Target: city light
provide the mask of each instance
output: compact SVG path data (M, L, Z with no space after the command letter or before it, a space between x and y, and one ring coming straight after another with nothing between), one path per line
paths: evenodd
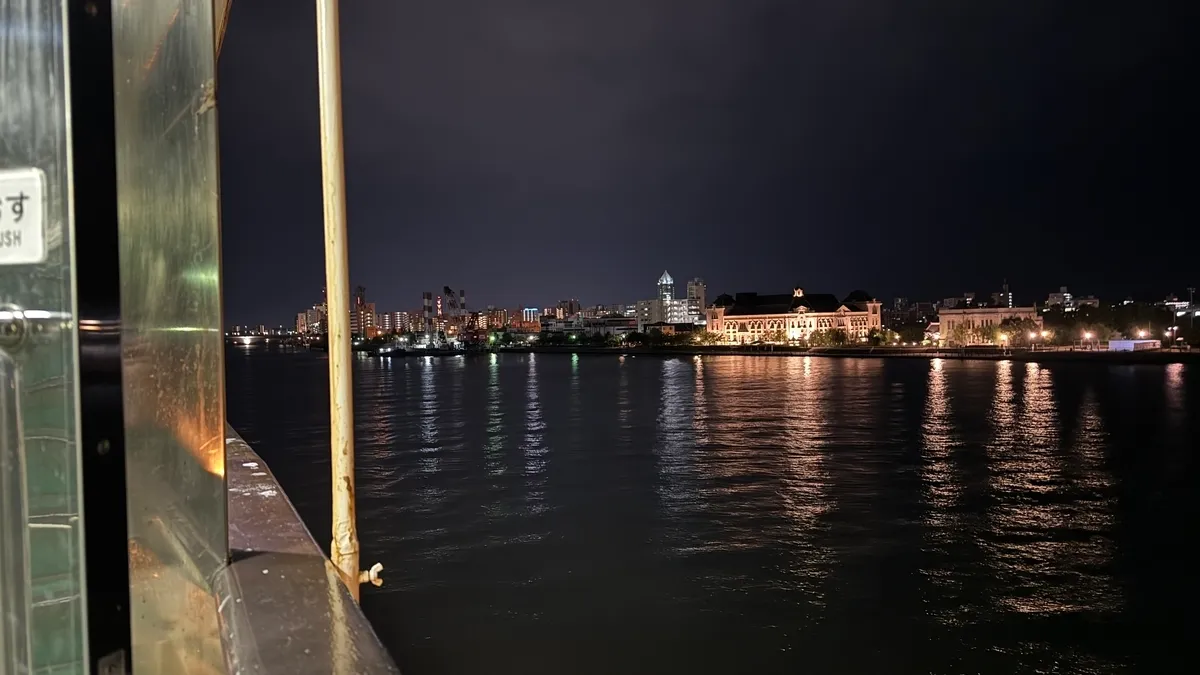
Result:
M1138 337L1141 338L1145 338L1147 334L1148 333L1144 330L1139 330L1138 333Z
M1093 334L1090 332L1085 332L1083 336L1086 340L1090 340L1093 338Z
M999 337L1002 342L1007 342L1007 341L1009 337L1006 333L1001 333Z
M1036 339L1038 335L1036 332L1032 331L1030 333L1029 331L1029 336L1030 340L1032 340Z
M1041 335L1042 338L1047 338L1049 335L1049 331L1047 331L1043 330L1040 335Z

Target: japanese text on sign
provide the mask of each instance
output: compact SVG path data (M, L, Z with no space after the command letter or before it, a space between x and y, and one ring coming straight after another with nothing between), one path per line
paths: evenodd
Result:
M46 255L44 210L44 177L41 169L27 168L11 170L0 170L0 265L30 264L44 262Z

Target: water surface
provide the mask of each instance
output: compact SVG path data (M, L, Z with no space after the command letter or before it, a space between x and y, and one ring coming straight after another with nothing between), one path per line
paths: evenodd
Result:
M1114 366L971 361L742 357L670 358L512 354L446 358L360 359L355 368L359 519L364 564L384 563L386 586L364 590L364 609L405 673L1043 673L1176 672L1189 661L1197 587L1191 538L1197 527L1200 373L1185 366ZM319 353L231 349L227 353L229 420L268 461L319 542L329 540L327 363Z

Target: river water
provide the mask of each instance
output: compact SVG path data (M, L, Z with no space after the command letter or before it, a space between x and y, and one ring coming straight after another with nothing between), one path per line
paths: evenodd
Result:
M406 675L486 673L1161 673L1186 671L1200 590L1191 540L1200 528L1200 369L1186 366L1037 365L1010 362L719 356L676 358L512 354L387 360L360 358L355 367L358 510L364 565L384 563L386 586L364 589L364 609ZM227 353L228 419L264 457L321 544L329 540L327 362L321 354L230 348Z

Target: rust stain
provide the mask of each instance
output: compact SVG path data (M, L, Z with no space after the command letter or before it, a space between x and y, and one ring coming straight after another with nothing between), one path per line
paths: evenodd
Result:
M177 6L166 26L161 37L158 41L150 57L143 65L143 70L147 73L153 68L160 55L168 35L176 22L180 13L181 7Z

